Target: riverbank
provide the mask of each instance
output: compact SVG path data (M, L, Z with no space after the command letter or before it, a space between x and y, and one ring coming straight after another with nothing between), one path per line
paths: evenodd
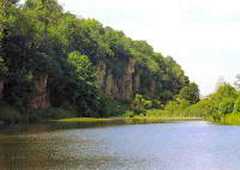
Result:
M54 122L69 123L109 123L120 122L129 124L133 124L152 123L163 123L167 122L184 121L191 121L202 120L202 118L196 117L148 117L140 116L136 116L134 117L122 117L104 118L86 118L82 117L76 118L67 118L58 120L54 120Z
M223 125L230 125L235 126L233 125L238 126L240 126L240 114L238 113L233 113L225 115L219 122L216 123Z

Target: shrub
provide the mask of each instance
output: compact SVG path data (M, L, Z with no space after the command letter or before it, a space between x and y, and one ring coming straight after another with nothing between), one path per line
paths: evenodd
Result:
M16 123L20 121L21 116L20 112L19 112L13 107L7 104L3 103L1 103L0 106L0 121L2 121L6 123L7 124L11 124Z
M148 109L152 108L152 101L150 100L145 99L142 95L138 94L137 93L134 99L131 104L131 108L134 112L138 114L143 113L145 114L147 108Z
M165 113L166 114L170 116L182 116L186 113L184 113L185 109L189 107L190 105L188 101L183 99L178 99L175 101L171 101L166 105L164 109Z
M203 117L207 117L208 115L212 114L213 106L211 103L211 101L207 99L204 99L195 104L190 106L189 107L185 109L185 114L189 116Z
M240 95L235 102L234 105L234 113L239 113L240 111Z
M74 117L78 114L76 110L74 109L69 109L57 108L51 107L51 108L40 110L36 110L28 114L28 116L27 120L31 121L29 122L41 121L51 119L59 119L69 117Z
M232 125L240 125L240 114L238 113L230 113L232 114L228 114L224 116L224 118L220 123Z
M220 104L219 103L218 111L219 113L224 115L230 113L232 113L234 109L234 99L230 98L225 98L225 100L224 98Z

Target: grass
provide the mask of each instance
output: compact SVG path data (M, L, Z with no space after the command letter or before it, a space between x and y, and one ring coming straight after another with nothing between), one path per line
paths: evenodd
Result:
M107 122L121 119L119 118L91 118L81 117L78 117L74 118L68 118L57 120L55 121L59 122L72 123L94 123L103 122Z
M178 114L175 115L167 114L163 111L159 109L146 110L145 117L144 114L139 115L135 115L132 111L126 111L123 115L119 117L101 118L90 118L82 117L72 118L68 118L57 120L55 120L55 122L72 123L116 123L135 124L154 123L162 123L167 122L182 121L201 120L202 120L202 118L191 116L182 115Z
M219 122L220 124L229 125L240 125L240 113L233 113L225 115L223 119Z
M56 122L71 123L109 123L120 122L129 124L133 124L152 123L160 123L176 121L184 121L197 120L201 120L201 118L193 117L148 117L140 116L136 116L134 117L122 117L104 118L86 118L82 117L78 118L69 118L57 120L55 120Z
M160 123L178 121L201 120L201 118L197 117L183 115L177 114L167 114L161 110L155 109L147 110L146 113L138 115L131 111L126 111L121 115L119 117L99 118L76 117L77 113L74 112L74 110L67 110L60 108L50 108L45 110L35 111L25 116L21 115L18 111L11 106L4 103L0 103L0 121L12 123L20 122L24 122L26 118L26 120L30 120L30 122L38 122L47 120L51 119L50 122L71 123L94 124L102 124L100 125L109 124L133 124L156 123Z

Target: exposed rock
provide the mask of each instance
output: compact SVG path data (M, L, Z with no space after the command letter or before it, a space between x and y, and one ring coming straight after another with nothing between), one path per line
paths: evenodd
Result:
M135 64L135 60L134 60L130 58L124 74L123 76L121 87L123 88L122 90L122 94L121 99L124 100L131 100L136 90L135 88L134 90L134 82Z
M115 92L114 88L116 88L115 85L114 78L113 80L113 75L110 73L108 73L105 81L102 87L105 89L103 89L106 95L113 98L115 97L114 94L115 96ZM105 88L104 86L105 84Z
M106 67L106 64L102 63L97 64L96 69L97 67L97 78L99 85L100 88L104 91L107 96L113 99L124 101L128 101L132 99L135 94L138 90L140 86L140 75L136 73L136 63L134 59L130 58L126 65L123 69L123 74L118 77L114 76L112 72L109 68Z
M35 80L36 94L31 101L31 105L30 103L32 109L45 109L49 107L50 105L49 97L47 87L48 79L48 75L40 75L42 76L37 76L37 78Z
M136 93L138 93L140 90L140 75L137 71L134 76L134 88Z
M96 68L96 72L98 85L101 89L104 88L105 81L105 77L107 73L106 68L106 64L103 62L101 62L97 64Z
M154 97L155 96L156 82L155 80L151 80L150 83L149 91L150 97Z

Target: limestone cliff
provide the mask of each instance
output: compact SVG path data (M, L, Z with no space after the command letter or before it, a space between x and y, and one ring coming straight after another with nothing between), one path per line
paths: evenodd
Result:
M156 94L155 95L156 85L156 81L152 79L153 80L150 80L149 94L150 97L154 97Z
M37 76L35 79L35 85L36 91L34 96L31 101L30 106L33 109L45 109L49 107L50 105L48 92L47 88L48 80L48 75L40 75L42 76Z
M134 95L140 91L140 74L138 73L136 61L134 59L130 58L129 58L124 67L121 75L119 76L114 75L113 70L106 65L106 64L102 62L97 64L96 69L97 67L97 79L99 86L106 95L111 98L116 100L125 101L130 101L134 96Z

